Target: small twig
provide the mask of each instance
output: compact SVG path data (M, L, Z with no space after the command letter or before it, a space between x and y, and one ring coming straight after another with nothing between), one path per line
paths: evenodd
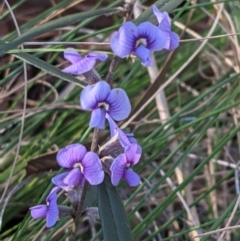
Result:
M93 152L97 152L99 137L99 130L100 129L96 128L95 127L93 136L92 140L91 151Z
M69 42L53 41L46 41L48 42L40 41L42 42L37 41L35 42L24 42L23 45L87 45L104 46L109 46L110 44L109 42L105 42L101 43L97 42Z
M112 81L114 73L115 72L117 67L118 61L119 58L115 55L114 55L111 62L109 69L109 71L106 78L107 83L111 84L110 85L110 86L112 85Z
M193 239L201 237L210 235L221 232L226 231L232 230L235 229L240 229L240 225L234 225L236 226L232 226L223 228L208 232L201 234L197 236L193 237Z
M237 210L239 203L240 199L240 195L239 195L235 205L231 214L230 218L229 218L227 223L225 227L226 228L228 227L232 220ZM218 241L221 241L227 232L228 231L223 231L218 239Z

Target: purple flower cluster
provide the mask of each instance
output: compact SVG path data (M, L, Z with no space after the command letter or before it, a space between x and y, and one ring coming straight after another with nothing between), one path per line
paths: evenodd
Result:
M125 119L129 116L131 109L131 105L128 97L126 93L123 89L117 88L112 89L106 81L98 79L95 84L90 84L83 89L80 96L80 104L83 110L91 111L91 116L89 126L93 128L104 129L107 120L110 130L109 150L108 155L110 155L112 161L108 171L106 172L111 174L111 182L115 187L123 178L132 187L140 184L140 176L131 168L139 162L142 152L141 148L131 133L125 134L114 121L121 121ZM35 219L46 218L46 226L51 227L55 224L59 216L59 209L57 203L57 192L60 188L69 193L82 187L86 181L91 185L98 185L103 182L105 173L103 169L102 162L98 154L88 150L82 144L76 143L67 146L59 150L56 158L59 166L63 167L66 171L52 178L52 183L56 185L49 194L46 199L46 205L38 205L30 208L31 216ZM178 47L179 42L179 38L177 34L171 31L171 24L169 16L166 12L161 13L154 5L152 10L159 22L158 27L148 22L141 23L138 27L131 22L127 22L116 32L112 36L110 44L112 49L115 54L122 58L133 54L140 58L142 64L147 66L152 64L151 55L154 51L159 51L163 49L172 50ZM64 58L71 62L70 66L62 70L63 72L78 75L92 71L97 60L104 61L108 58L106 54L90 53L83 58L78 52L69 47L64 53ZM110 141L117 139L117 149L116 143ZM111 150L111 146L116 145Z
M124 24L119 30L112 35L110 43L112 49L115 54L121 58L124 58L132 54L140 58L141 62L144 66L152 66L151 54L157 51L164 49L169 50L173 50L178 47L179 43L179 36L175 33L171 31L171 24L170 19L167 12L160 12L157 7L153 4L153 14L157 17L159 24L156 26L149 22L144 22L137 26L133 23L129 21Z

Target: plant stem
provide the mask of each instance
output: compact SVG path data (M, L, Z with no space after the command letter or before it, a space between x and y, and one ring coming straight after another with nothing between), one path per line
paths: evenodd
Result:
M112 81L114 73L115 72L117 67L118 61L119 58L115 55L113 57L110 65L108 74L106 78L106 82L110 84L110 86L112 85Z

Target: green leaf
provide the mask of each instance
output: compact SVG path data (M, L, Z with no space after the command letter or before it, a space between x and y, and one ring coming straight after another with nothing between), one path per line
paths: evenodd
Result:
M73 82L82 88L84 88L86 84L82 81L70 75L64 73L59 69L52 65L42 60L37 58L34 56L27 53L18 53L13 55L17 57L17 58L25 61L31 65L32 65L42 70L47 73L66 81L71 82Z
M133 237L132 236L131 231L123 204L116 187L111 184L110 178L106 175L104 182L98 186L98 200L99 210L102 228L105 241L133 241Z
M59 19L54 20L41 25L35 28L33 28L28 31L17 38L11 42L7 43L3 42L1 42L0 47L0 55L2 55L7 52L7 51L15 48L19 45L34 38L35 37L53 30L54 29L67 26L71 24L73 24L82 20L88 19L88 18L100 16L106 14L111 14L115 12L118 12L119 10L115 8L104 8L100 9L87 12L83 12L66 16L67 17L62 17Z
M178 6L184 1L182 0L160 0L156 2L155 1L155 5L162 11L170 12ZM134 21L137 25L145 21L149 21L153 23L157 23L157 21L156 17L154 17L152 9L152 7L150 7L145 11Z

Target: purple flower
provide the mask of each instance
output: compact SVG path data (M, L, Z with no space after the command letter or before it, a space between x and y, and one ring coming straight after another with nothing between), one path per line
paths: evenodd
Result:
M153 52L162 50L166 44L166 38L164 33L160 29L149 22L145 22L140 24L139 26L135 26L133 22L126 22L119 30L112 35L110 42L111 47L114 53L118 56L122 58L129 56L131 54L133 54L140 58L143 65L148 66L152 65L151 55Z
M108 56L105 54L95 53L91 52L87 54L84 58L75 50L72 48L67 48L64 52L64 58L70 62L72 64L62 70L63 72L68 73L75 75L79 75L89 71L93 68L96 62L96 60L101 60L99 61L104 62L107 58Z
M111 89L109 85L106 81L100 81L93 85L89 85L82 90L80 97L80 101L81 107L85 110L91 110L92 112L90 121L89 126L92 127L96 127L100 129L105 129L105 117L107 112L114 120L120 121L123 120L129 116L131 109L131 105L127 95L123 89L117 88Z
M138 174L133 171L130 167L138 163L139 159L140 159L142 151L140 146L136 144L132 144L125 148L125 150L124 154L120 154L113 162L110 168L111 172L111 181L114 186L118 185L118 184L121 179L125 179L131 187L132 186L137 186L140 182L140 178Z
M130 145L135 143L136 144L137 144L137 140L135 139L133 134L131 133L124 133L117 125L113 120L107 113L106 115L106 119L108 120L110 129L110 136L112 137L116 135L118 135L118 138L120 143L123 148L125 148Z
M38 205L30 208L32 218L35 219L39 219L46 218L46 227L50 228L50 227L54 226L58 218L59 214L59 212L57 204L57 192L59 188L58 187L54 187L49 194L46 199L46 205Z
M171 31L171 22L169 16L167 12L163 12L163 13L155 6L157 5L153 5L153 12L154 14L157 18L159 23L158 28L162 31L163 31L166 37L167 41L164 47L164 49L171 51L172 50L176 49L179 45L179 37L176 33Z
M104 177L104 173L102 169L102 165L100 160L97 154L93 152L87 152L86 148L82 145L77 143L78 144L72 144L67 146L59 151L57 155L57 161L60 166L71 169L73 169L69 172L63 173L56 176L52 179L52 182L60 187L65 190L67 190L79 184L82 186L85 179L92 185L98 185L103 181Z

